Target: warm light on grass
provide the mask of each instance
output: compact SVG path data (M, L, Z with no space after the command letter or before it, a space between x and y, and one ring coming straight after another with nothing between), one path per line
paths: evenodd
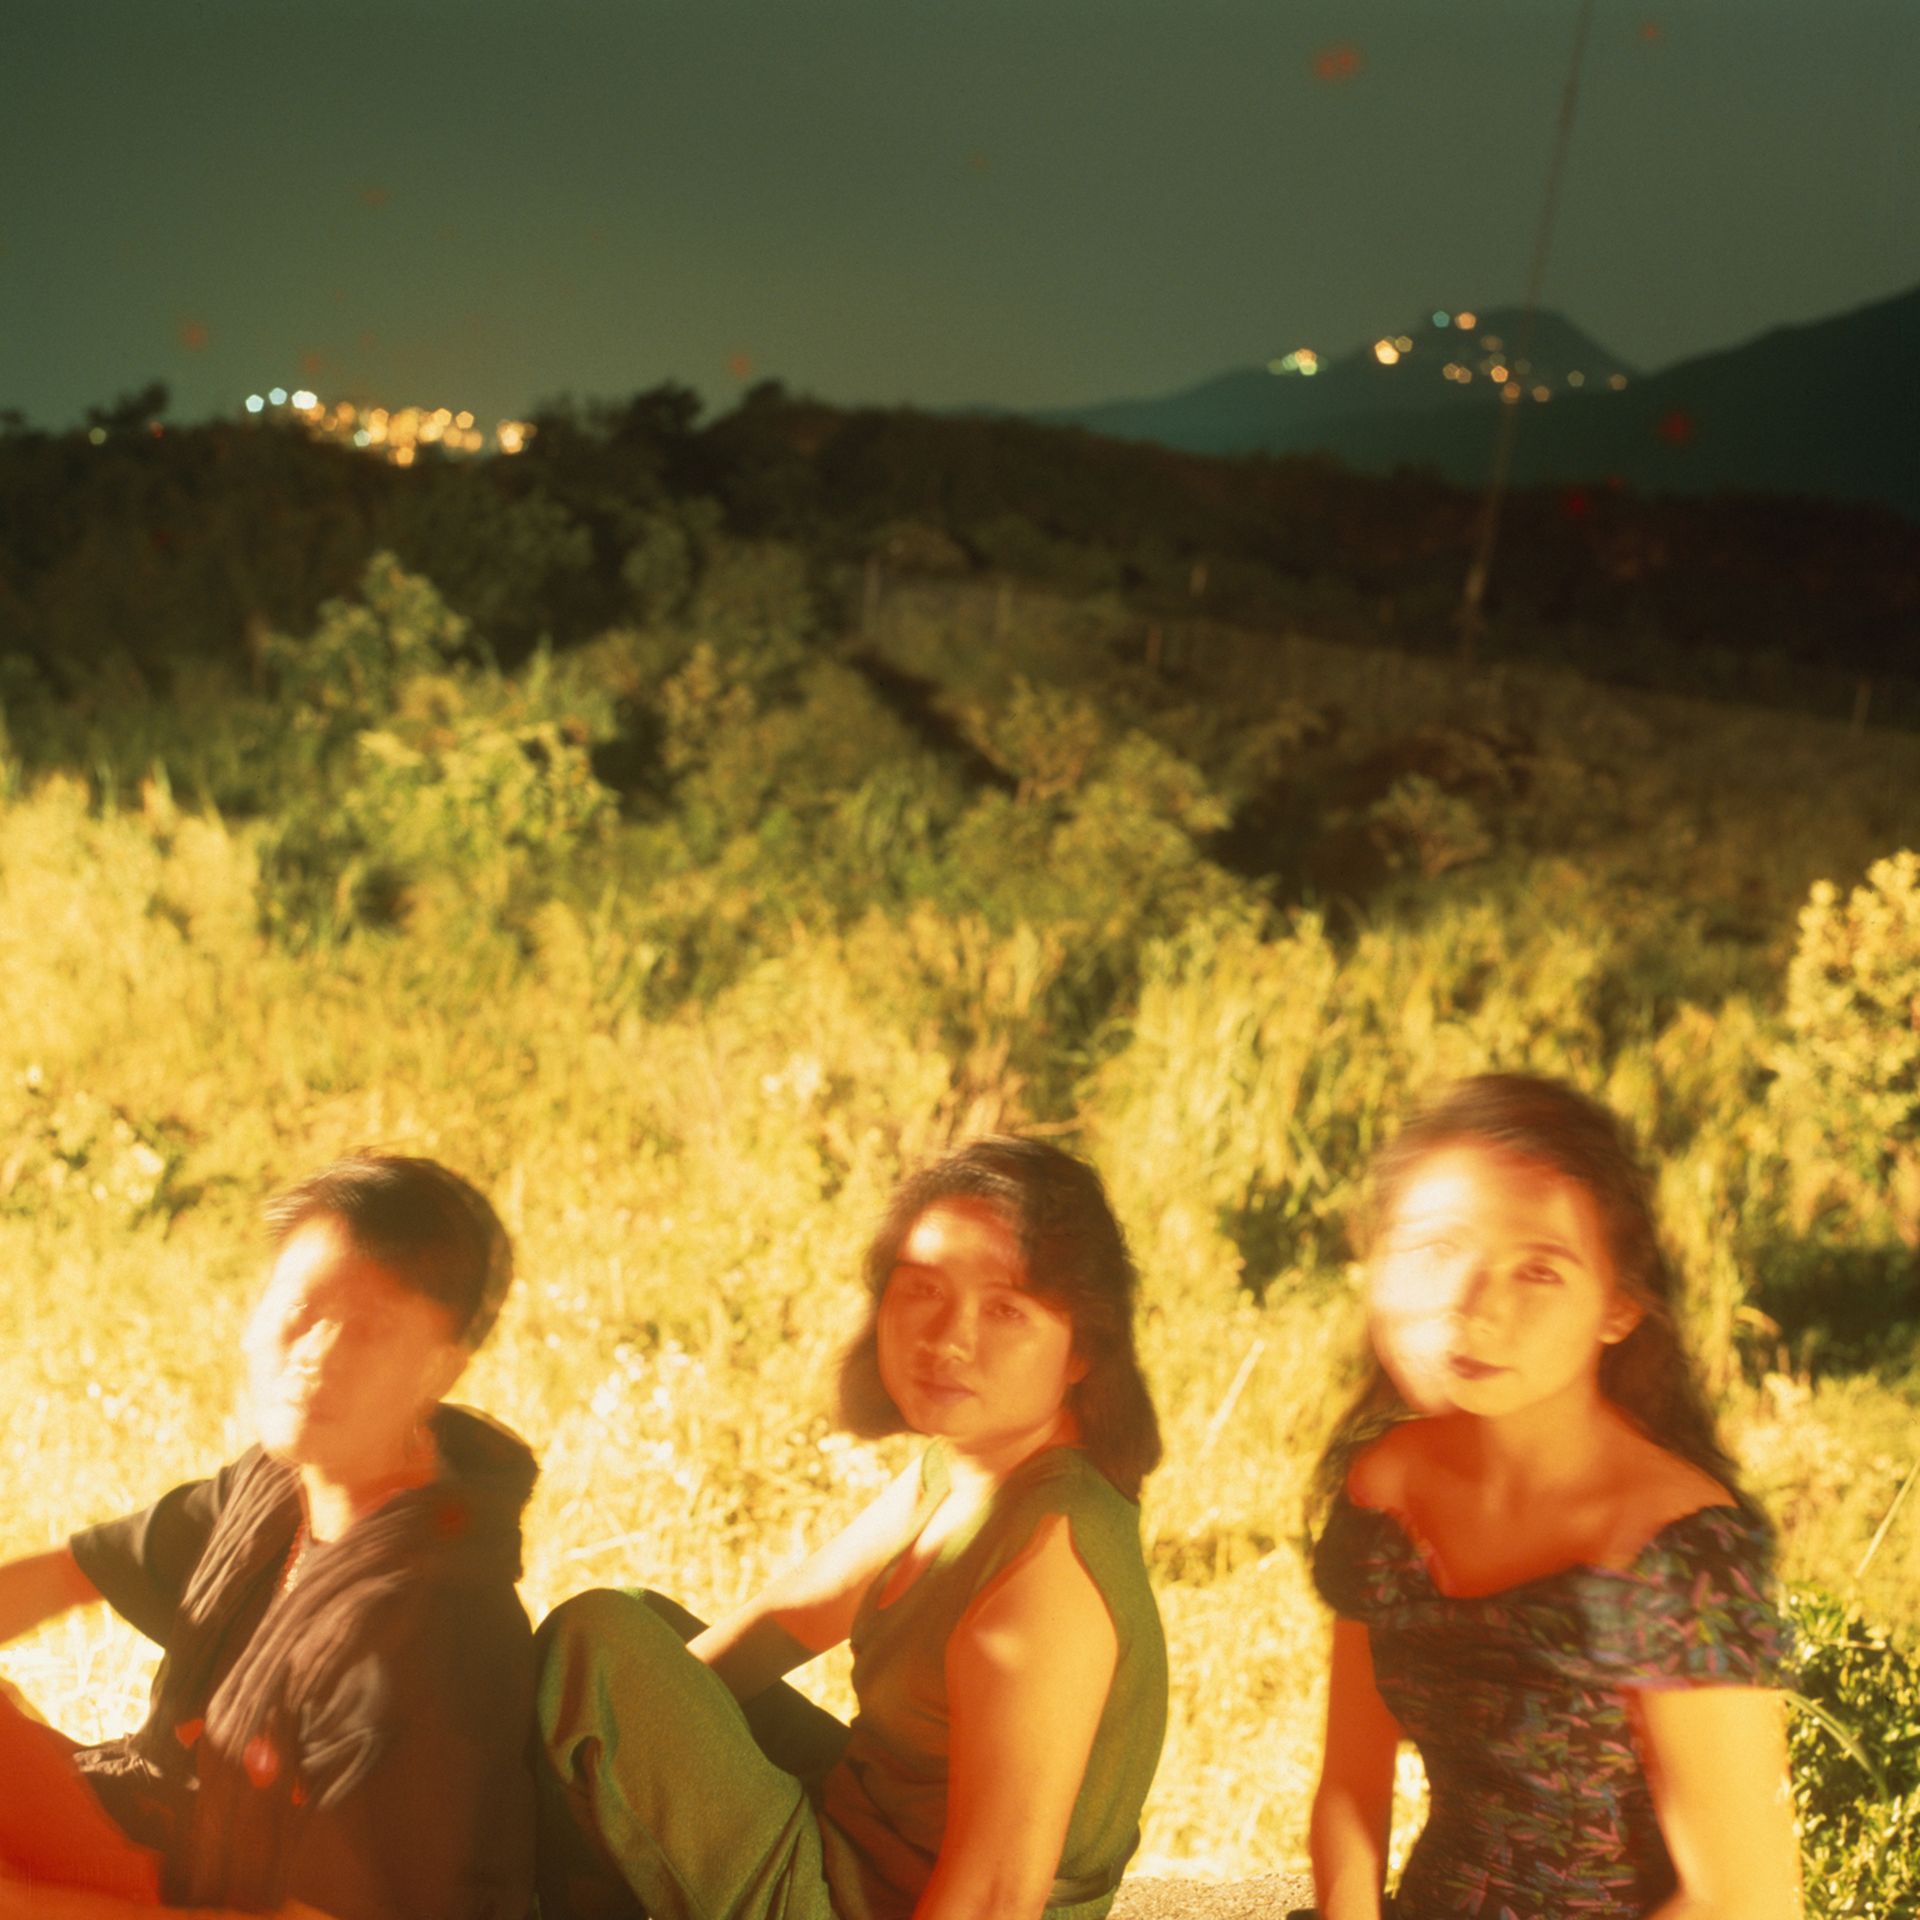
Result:
M857 1509L905 1452L837 1436L826 1407L834 1357L858 1310L858 1253L902 1169L958 1134L1024 1111L1019 1053L1074 953L1058 936L919 907L829 931L803 926L679 1011L637 1011L634 970L654 965L610 913L553 899L508 932L474 906L508 892L498 875L415 889L404 926L296 947L261 934L262 827L233 828L151 790L143 810L102 808L88 784L0 782L0 1006L0 1554L42 1548L76 1525L132 1508L237 1451L237 1331L261 1264L254 1209L269 1187L367 1141L444 1157L494 1194L517 1241L522 1276L495 1338L458 1392L523 1431L542 1456L523 1591L534 1614L584 1585L658 1584L702 1610L722 1609ZM1363 1127L1406 1089L1503 1059L1593 1083L1667 1145L1662 1202L1695 1288L1694 1333L1724 1393L1732 1439L1781 1525L1786 1572L1845 1589L1911 1464L1913 1395L1903 1380L1755 1363L1736 1233L1768 1163L1758 1065L1778 1043L1777 994L1809 881L1866 852L1914 770L1911 744L1651 699L1612 699L1545 672L1521 687L1536 732L1618 772L1611 819L1543 759L1536 807L1571 851L1532 859L1523 884L1433 895L1421 914L1336 938L1310 914L1263 934L1224 915L1153 945L1100 1057L1079 1064L1080 1143L1104 1168L1145 1274L1143 1345L1169 1447L1143 1508L1175 1676L1171 1730L1138 1864L1243 1876L1301 1864L1319 1735L1327 1626L1298 1551L1306 1477L1353 1358L1359 1315L1341 1227ZM0 1656L0 1671L70 1733L91 1738L137 1720L152 1650L98 1614L61 1623ZM1448 667L1268 639L1261 669L1389 728L1450 698ZM1889 1528L1854 1597L1910 1641L1920 1620L1920 1501ZM1422 874L1466 859L1473 823L1408 792L1400 823ZM959 648L972 612L901 596L887 641L899 658ZM1772 903L1766 937L1722 954L1693 932L1694 916L1747 911L1755 888ZM1759 805L1759 788L1822 794L1820 809ZM844 1659L814 1678L829 1705L848 1706ZM1084 645L1067 620L1033 647ZM1214 664L1230 699L1235 656L1224 642Z

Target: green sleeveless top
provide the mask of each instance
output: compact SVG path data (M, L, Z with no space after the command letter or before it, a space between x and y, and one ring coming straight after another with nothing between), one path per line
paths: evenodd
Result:
M1124 1498L1076 1446L1045 1448L1013 1471L974 1523L951 1536L908 1586L884 1607L876 1603L898 1564L897 1559L869 1584L851 1630L856 1711L847 1746L819 1789L824 1859L836 1910L847 1920L905 1920L933 1870L945 1827L949 1728L944 1662L949 1639L978 1593L1023 1552L1046 1517L1065 1515L1075 1551L1107 1606L1118 1640L1117 1662L1069 1826L1048 1913L1055 1920L1096 1920L1105 1913L1139 1837L1138 1819L1165 1737L1168 1681L1164 1640L1140 1545L1138 1507ZM917 1533L948 1489L948 1448L936 1441L923 1457Z

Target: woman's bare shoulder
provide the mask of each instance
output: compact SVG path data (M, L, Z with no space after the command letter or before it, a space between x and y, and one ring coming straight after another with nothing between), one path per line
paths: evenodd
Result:
M1738 1506L1735 1495L1707 1470L1674 1454L1642 1434L1633 1433L1613 1456L1616 1553L1631 1553L1672 1524L1704 1508Z
M1345 1484L1348 1497L1359 1506L1383 1509L1405 1508L1410 1488L1418 1483L1431 1459L1441 1421L1430 1417L1402 1421L1369 1443L1352 1459Z

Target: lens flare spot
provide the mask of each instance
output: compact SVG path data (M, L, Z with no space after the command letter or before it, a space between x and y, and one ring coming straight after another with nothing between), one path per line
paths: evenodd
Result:
M1322 84L1343 84L1353 81L1365 68L1364 56L1354 43L1342 41L1328 44L1317 51L1313 59L1313 74Z

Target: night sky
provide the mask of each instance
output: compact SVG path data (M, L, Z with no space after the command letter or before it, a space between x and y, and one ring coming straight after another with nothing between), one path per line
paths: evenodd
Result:
M1520 297L1577 7L1573 0L1375 0L1372 5L1233 0L10 0L0 31L0 400L51 426L155 377L171 383L180 419L236 411L249 390L308 385L325 396L470 407L489 420L563 392L610 397L679 378L720 406L766 375L833 401L1044 406L1160 392L1306 344L1337 353L1435 307L1496 306ZM1546 299L1643 369L1882 297L1920 277L1920 6L1908 0L1599 0Z

